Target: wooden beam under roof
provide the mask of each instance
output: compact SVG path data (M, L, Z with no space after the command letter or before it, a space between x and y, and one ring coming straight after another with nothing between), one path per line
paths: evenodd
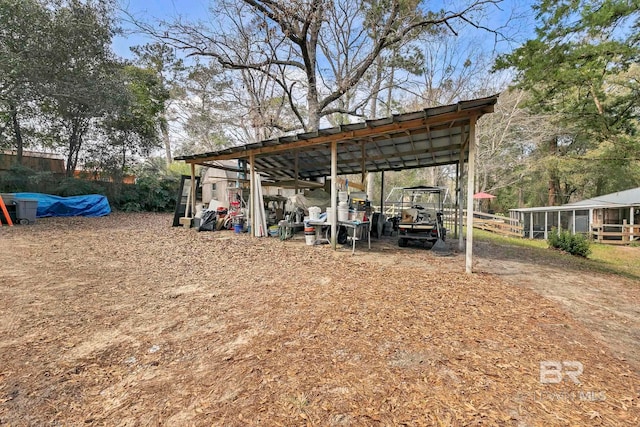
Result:
M325 184L318 182L314 181L296 180L286 180L282 181L267 182L263 181L262 184L264 186L273 186L283 188L323 188Z
M446 123L470 119L470 117L479 115L476 110L464 110L460 111L450 112L432 116L424 116L420 118L411 120L394 122L385 125L373 126L326 135L321 135L307 139L301 139L291 142L285 142L275 145L271 145L254 148L247 148L242 151L234 151L229 153L217 155L213 154L207 157L188 158L182 159L188 163L199 163L212 160L225 160L250 157L280 152L326 144L333 141L340 143L362 138L392 134L406 130L416 130L421 128L425 128L430 125ZM493 106L491 105L490 111L486 108L481 111L484 113L493 112Z

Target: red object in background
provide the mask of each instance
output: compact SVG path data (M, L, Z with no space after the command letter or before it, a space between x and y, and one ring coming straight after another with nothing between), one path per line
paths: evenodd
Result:
M496 197L496 196L484 192L480 192L473 195L473 199L492 199Z
M9 226L13 226L13 223L11 219L5 204L2 198L2 196L0 196L0 207L4 216L5 216L6 221ZM2 223L0 220L0 227Z

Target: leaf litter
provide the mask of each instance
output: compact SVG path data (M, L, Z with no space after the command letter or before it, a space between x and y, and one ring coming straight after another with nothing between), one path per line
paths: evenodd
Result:
M282 242L274 238L257 239L231 232L200 233L170 226L171 216L158 214L114 214L105 218L39 219L35 225L0 229L2 281L0 292L0 425L287 425L591 425L614 426L640 424L638 375L631 367L615 357L589 330L554 303L527 289L514 287L492 274L464 274L462 257L437 257L428 251L413 249L365 249L332 251L328 246L306 246L303 239ZM540 383L540 363L544 361L579 361L585 367L578 385L566 379L557 385Z

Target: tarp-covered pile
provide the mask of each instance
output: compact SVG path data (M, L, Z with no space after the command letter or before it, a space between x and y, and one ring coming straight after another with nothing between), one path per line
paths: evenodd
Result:
M15 197L19 199L30 199L38 201L36 217L65 217L76 216L97 217L109 215L111 211L108 200L105 196L96 194L79 196L63 197L37 193L16 193Z

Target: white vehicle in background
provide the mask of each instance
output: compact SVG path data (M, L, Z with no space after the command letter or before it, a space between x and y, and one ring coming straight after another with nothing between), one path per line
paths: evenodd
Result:
M435 245L439 240L444 241L446 237L446 229L443 225L443 204L447 189L441 187L429 186L416 186L412 187L401 188L402 196L398 221L398 246L403 247L407 246L410 241L428 242Z

